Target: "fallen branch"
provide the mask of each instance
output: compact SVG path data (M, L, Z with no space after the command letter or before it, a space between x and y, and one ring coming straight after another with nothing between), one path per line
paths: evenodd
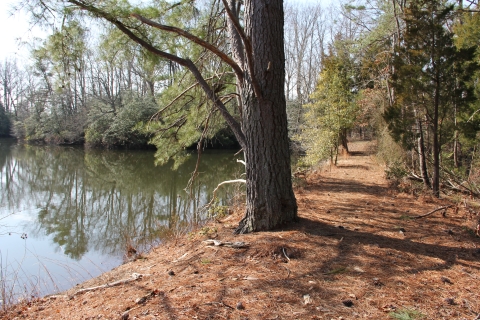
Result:
M465 186L465 183L469 184L468 183L467 181L462 181L464 182L459 181L457 176L452 172L444 168L441 168L443 172L449 175L451 179L445 179L450 185L450 189L451 189L458 192L469 194L476 197L480 197L480 193L478 192L478 188L470 185L469 187ZM457 186L456 186L452 183L454 182ZM466 190L461 190L461 188L465 189ZM475 190L473 189L477 189L477 191Z
M453 205L450 205L446 206L440 207L429 212L423 215L415 216L410 218L417 219L418 219L426 217L438 211L445 210L445 212L448 208L453 207Z
M479 197L480 195L479 193L467 187L461 183L457 183L458 186L455 186L452 181L448 180L447 181L449 184L448 188L454 191L456 191L465 194L471 195L477 197ZM463 188L464 190L460 189Z
M136 273L133 273L131 277L132 278L123 279L110 283L103 284L98 286L81 289L77 291L72 295L74 296L87 292L96 290L98 289L111 287L119 285L124 284L141 279L144 275Z
M407 176L407 179L415 181L423 182L423 179L419 176L414 173L409 173L411 174Z
M221 246L229 247L238 249L241 248L245 248L249 247L249 244L244 242L225 242L218 240L213 239L209 239L209 240L202 241L208 245Z

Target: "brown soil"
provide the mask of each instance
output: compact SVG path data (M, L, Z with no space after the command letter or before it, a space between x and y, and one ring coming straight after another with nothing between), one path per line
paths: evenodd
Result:
M59 295L22 303L0 315L1 319L292 319L388 319L403 312L410 312L410 318L439 319L476 319L480 312L480 240L471 233L472 223L463 207L448 210L445 218L440 211L421 219L410 219L406 217L423 214L448 203L428 196L417 197L392 191L384 177L383 168L368 151L369 142L352 143L351 155L340 159L338 167L328 167L308 174L296 193L299 206L300 222L277 231L235 236L231 233L240 215L235 214L195 232L172 240L149 253L145 258L130 262ZM209 238L224 241L243 241L251 244L247 249L207 246L203 241ZM81 293L77 290L131 278L133 273L142 274L140 279Z

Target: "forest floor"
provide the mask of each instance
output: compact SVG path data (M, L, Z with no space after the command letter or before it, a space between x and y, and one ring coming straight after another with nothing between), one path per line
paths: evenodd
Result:
M300 221L281 230L244 235L233 235L233 230L241 216L239 211L219 221L212 222L198 230L171 240L138 259L124 264L111 271L60 294L21 303L0 314L0 319L421 319L480 319L480 239L474 235L470 214L464 207L464 203L474 206L474 199L458 200L461 205L448 209L445 217L440 210L421 219L410 218L453 203L423 195L419 197L394 191L385 178L384 167L376 161L371 142L358 142L351 145L351 155L340 158L337 167L327 167L308 173L296 191ZM209 238L224 242L244 242L249 245L245 248L206 245Z

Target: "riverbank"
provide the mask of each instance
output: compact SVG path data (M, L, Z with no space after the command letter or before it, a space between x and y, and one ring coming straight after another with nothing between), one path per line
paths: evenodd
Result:
M1 315L1 319L321 319L385 319L403 314L410 314L410 318L441 319L475 319L480 312L478 289L480 285L480 239L473 235L468 211L462 206L448 209L445 218L440 211L419 219L411 218L452 203L430 197L396 193L385 180L383 167L376 162L369 143L359 142L351 145L351 156L341 158L337 167L327 167L307 175L296 190L299 209L300 222L277 231L235 236L233 231L241 216L238 212L192 233L178 237L142 256L94 279L78 285L67 292L19 304ZM221 246L209 245L206 241L212 239L228 244ZM238 249L227 245L235 242L241 242L246 246ZM472 199L465 199L466 203L474 204Z

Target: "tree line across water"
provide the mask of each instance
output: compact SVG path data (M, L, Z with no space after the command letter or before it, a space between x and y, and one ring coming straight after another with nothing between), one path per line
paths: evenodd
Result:
M379 151L387 163L389 175L397 177L408 175L420 181L438 197L442 179L450 187L478 194L480 177L478 155L480 123L479 81L480 45L480 15L477 1L409 0L361 0L330 7L289 2L284 4L284 49L285 53L284 86L290 146L302 155L299 165L314 165L326 159L334 162L340 147L348 151L348 137L354 132L373 133L379 141ZM75 9L63 7L61 24L52 24L53 33L41 42L33 44L30 63L24 66L13 60L5 60L0 69L1 82L0 133L28 141L64 144L80 143L106 147L135 147L153 145L157 148L157 160L162 164L172 157L181 158L182 150L202 142L201 147L212 145L231 146L241 142L215 101L221 101L231 118L245 124L245 115L240 102L245 96L238 75L260 63L261 56L248 57L250 43L239 31L235 40L233 29L244 26L247 17L241 1L206 1L158 1L142 7L132 6L125 2L109 1L100 10L85 1L69 1L91 14L72 14ZM155 53L151 48L162 48L163 52L192 60L216 98L208 95L196 77L182 62ZM32 4L30 11L37 18L46 14L46 6ZM140 46L115 21L147 41ZM92 24L92 16L108 20L109 24ZM235 49L236 40L246 47L240 55ZM271 64L267 60L264 72L267 80ZM259 99L258 90L253 81L252 89ZM233 56L228 60L217 51Z

